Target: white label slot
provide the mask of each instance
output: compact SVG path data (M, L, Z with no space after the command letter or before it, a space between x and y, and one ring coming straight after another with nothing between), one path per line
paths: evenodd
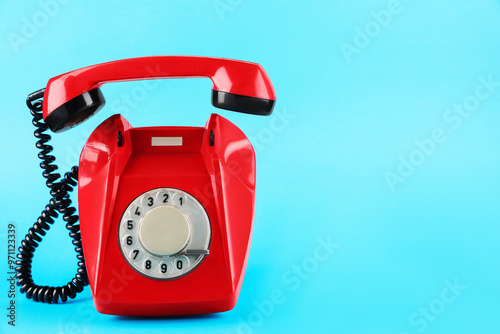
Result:
M182 141L183 137L152 137L151 144L153 146L182 146Z

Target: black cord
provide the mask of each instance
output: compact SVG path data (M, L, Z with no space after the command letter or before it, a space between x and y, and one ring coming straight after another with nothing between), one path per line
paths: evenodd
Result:
M42 160L40 166L43 170L42 174L50 191L51 199L39 217L22 242L17 255L16 268L17 285L21 287L19 292L26 293L27 298L38 302L51 303L66 302L68 297L72 299L88 285L88 279L83 252L80 232L79 217L75 214L76 210L70 199L70 193L77 184L79 167L75 166L61 178L60 174L54 172L59 168L55 163L55 156L48 154L53 151L53 147L47 144L51 139L51 135L44 133L49 127L43 122L42 109L42 100L46 89L42 89L29 95L27 99L27 104L33 118L33 125L37 128L33 134L37 138L36 147L41 150L38 154L38 158ZM60 287L40 286L34 283L31 272L34 253L46 232L54 222L54 218L58 217L58 213L62 214L77 254L78 264L77 274L68 284Z

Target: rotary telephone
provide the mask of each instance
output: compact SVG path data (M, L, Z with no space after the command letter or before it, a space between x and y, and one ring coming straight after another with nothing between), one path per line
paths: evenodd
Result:
M55 157L49 154L53 148L47 143L52 137L45 131L62 132L86 120L102 108L105 102L100 85L111 82L165 78L209 77L213 81L212 104L218 108L257 115L271 115L276 98L272 84L263 67L254 63L217 58L178 56L159 56L119 60L82 68L50 79L45 88L29 95L27 101L33 120L43 175L50 190L51 199L19 247L17 266L17 284L26 297L38 302L51 303L66 302L90 284L96 310L104 314L145 316L201 314L231 310L236 303L246 267L252 231L255 199L255 155L252 145L240 129L223 117L213 113L204 127L156 127L134 128L120 115L113 115L98 126L89 137L81 153L79 164L62 176L56 172ZM33 254L57 215L62 215L77 253L78 267L75 277L65 285L58 287L41 286L34 283L31 272ZM78 185L79 217L70 199L70 192Z

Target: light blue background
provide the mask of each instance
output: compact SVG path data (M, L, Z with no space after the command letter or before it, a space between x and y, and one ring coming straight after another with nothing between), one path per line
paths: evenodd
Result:
M279 99L274 114L268 119L214 109L209 102L211 84L208 79L158 81L156 87L137 99L124 115L133 126L172 125L203 126L212 111L230 119L248 135L256 147L258 166L258 193L253 242L244 284L237 306L231 312L197 317L139 319L102 315L94 311L89 288L71 303L45 306L17 296L17 328L6 325L6 256L2 256L2 329L9 333L47 332L70 333L120 332L223 333L327 332L332 333L496 333L500 331L499 245L500 225L500 85L466 118L450 120L447 110L465 101L474 102L477 87L485 94L479 78L500 80L500 2L496 0L463 1L400 0L399 7L384 1L290 1L208 0L195 2L177 1L61 1L48 17L44 2L1 1L0 7L0 94L2 122L1 185L0 200L2 204L1 253L6 254L7 222L16 223L19 241L49 200L36 156L31 119L24 102L27 94L43 87L49 78L80 67L123 58L154 55L196 55L234 58L261 63L272 79ZM78 162L78 155L90 131L124 104L124 97L142 90L140 81L108 85L103 88L108 104L98 115L74 130L54 136L55 153L63 172ZM77 264L63 223L59 220L36 253L34 273L39 284L63 284L73 275ZM386 172L398 173L400 158L416 160L419 165L392 189L386 181ZM314 257L320 238L340 244L323 262ZM429 139L436 130L445 138L423 155L415 142ZM22 34L28 21L39 25L18 45L11 40ZM294 266L305 266L309 276L300 279L291 271ZM357 47L357 53L347 57L342 50L347 44ZM268 301L279 290L284 296L270 308ZM374 14L392 9L391 17L377 15L382 23L376 23ZM356 37L358 29L368 29L371 38ZM456 281L462 288L454 294L446 287ZM425 308L431 310L427 318L421 315ZM257 304L269 306L263 313Z

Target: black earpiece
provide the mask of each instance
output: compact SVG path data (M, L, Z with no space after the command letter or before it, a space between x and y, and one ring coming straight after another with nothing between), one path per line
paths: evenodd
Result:
M272 113L275 102L275 100L265 99L230 93L216 90L212 90L212 105L215 107L228 110L250 114L265 116L267 116Z
M81 123L93 115L105 105L105 99L100 89L96 88L80 95L63 104L54 110L51 114L46 117L45 122L53 132L61 132L71 128Z

